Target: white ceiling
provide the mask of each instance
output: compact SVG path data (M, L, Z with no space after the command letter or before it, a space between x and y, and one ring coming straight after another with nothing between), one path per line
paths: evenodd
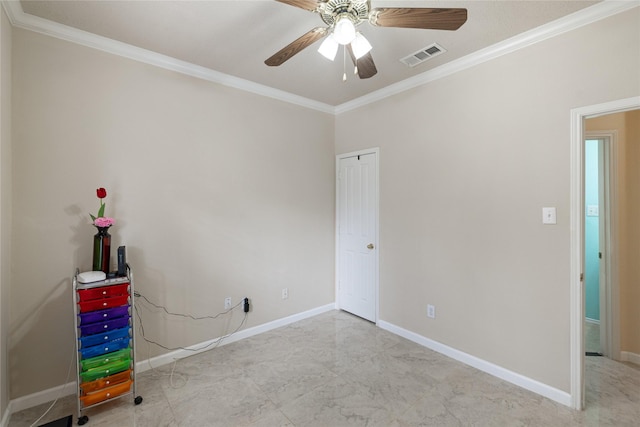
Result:
M334 63L317 54L318 41L279 67L266 67L264 60L312 28L324 25L318 15L274 0L196 1L68 1L50 0L42 1L22 0L21 5L26 17L32 15L174 58L212 70L332 106L338 106L418 75L595 4L598 1L564 0L508 1L499 0L483 1L396 1L372 0L372 7L454 7L468 9L468 21L458 31L445 31L372 27L369 23L363 23L360 29L373 45L372 54L379 74L365 81L352 75L353 68L347 56L348 81L342 82L343 62L341 53ZM411 69L398 60L435 42L448 51Z

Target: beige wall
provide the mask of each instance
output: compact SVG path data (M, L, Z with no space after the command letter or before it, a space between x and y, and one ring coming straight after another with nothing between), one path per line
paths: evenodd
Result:
M63 384L73 349L73 324L70 277L76 267L90 271L93 229L87 213L98 211L97 186L108 189L106 214L118 220L112 230L112 261L117 246L126 245L138 292L174 311L196 315L215 314L223 310L224 297L233 297L234 304L247 295L254 304L247 324L248 328L334 302L334 121L332 116L178 74L31 32L14 29L14 128L13 161L14 266L11 320L11 398L15 398ZM240 309L233 318L196 324L142 311L145 329L150 338L172 347L192 345L217 337L238 325L242 318ZM155 346L138 345L138 358L143 359L161 353ZM289 299L281 300L281 288L289 289Z
M175 310L198 314L221 311L224 296L252 298L253 308L248 327L333 302L334 150L340 153L376 146L381 147L381 319L568 392L569 388L569 112L572 108L639 95L639 11L635 9L335 118L327 115L206 82L22 30L13 31L13 266L10 324L11 399L62 384L73 348L70 276L76 267L90 269L92 231L87 214L97 210L95 187L108 188L107 213L119 221L112 230L114 245L126 244L139 292ZM170 321L142 312L148 335L171 346L195 344L223 333L226 321L195 326L191 322ZM558 207L558 225L545 227L541 223L541 206ZM141 359L161 353L157 348L142 346ZM437 319L426 319L426 304L437 306ZM289 287L289 300L281 301L280 290Z
M627 155L625 160L626 166L626 180L627 184L625 194L628 201L628 214L626 218L625 229L629 231L626 235L625 264L624 280L627 284L620 296L621 302L621 323L625 326L621 331L621 350L640 355L640 265L638 258L640 251L640 226L637 221L640 216L640 110L626 113L626 119Z
M570 225L570 109L639 95L640 12L636 9L587 26L360 109L340 115L336 120L336 150L342 153L375 146L380 147L381 188L380 263L380 318L386 321L564 391L570 391ZM542 225L541 207L556 206L558 225ZM436 305L437 318L433 321L426 316L427 303Z
M9 310L11 274L11 193L12 171L11 156L11 102L12 98L11 77L11 60L12 28L3 8L0 6L0 420L5 416L9 401L8 350Z
M640 294L640 265L637 258L640 253L640 228L637 223L640 216L640 109L629 112L607 115L587 120L585 126L587 131L616 131L617 137L617 181L618 185L617 198L617 214L618 233L616 237L617 245L615 253L619 255L618 263L620 338L620 350L640 355Z

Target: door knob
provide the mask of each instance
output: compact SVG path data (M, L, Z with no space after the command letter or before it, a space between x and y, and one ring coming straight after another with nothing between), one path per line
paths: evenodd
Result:
M371 243L367 245L367 248L371 250L372 249L374 249L374 245Z

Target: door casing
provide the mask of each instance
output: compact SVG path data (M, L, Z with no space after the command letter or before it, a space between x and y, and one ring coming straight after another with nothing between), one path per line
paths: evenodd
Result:
M581 279L584 269L584 256L583 252L584 242L583 232L584 222L583 218L584 196L584 141L585 137L584 120L590 118L638 109L640 108L640 96L572 109L570 113L570 142L571 146L570 165L570 305L570 379L571 407L580 410L584 408L585 385L584 380L584 314L585 294ZM615 225L615 220L610 222Z

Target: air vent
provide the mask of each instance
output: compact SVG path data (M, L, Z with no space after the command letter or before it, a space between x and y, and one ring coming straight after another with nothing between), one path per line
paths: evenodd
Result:
M446 49L435 43L399 60L409 67L414 67L418 65L427 60L446 52Z

